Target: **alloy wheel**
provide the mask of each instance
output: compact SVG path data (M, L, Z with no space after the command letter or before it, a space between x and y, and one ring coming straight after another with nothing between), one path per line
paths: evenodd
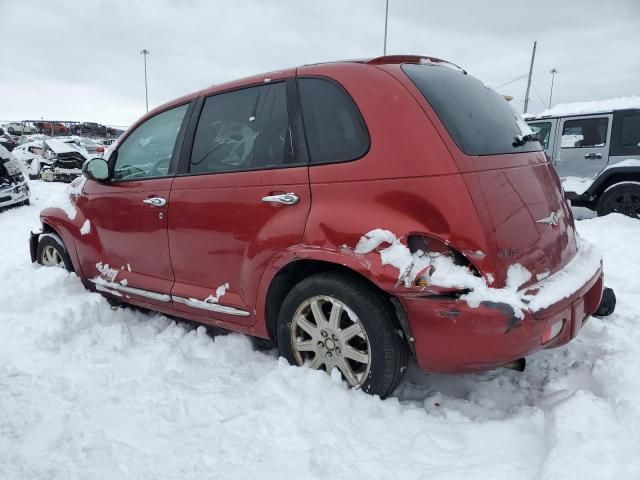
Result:
M304 301L295 312L291 328L291 339L293 350L298 365L308 364L311 369L323 369L330 374L334 368L338 369L344 379L353 387L361 386L367 378L371 365L371 353L370 344L365 330L359 318L349 307L339 300L330 296L315 296Z
M49 267L59 267L64 268L64 262L62 256L57 249L52 246L48 245L42 251L41 259L42 261L42 265Z
M640 218L640 198L632 192L626 191L612 199L611 204L611 210L634 218Z

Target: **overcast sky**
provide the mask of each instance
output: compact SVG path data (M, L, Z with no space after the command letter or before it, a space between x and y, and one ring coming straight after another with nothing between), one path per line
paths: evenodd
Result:
M145 112L143 60L139 53L144 47L152 52L148 59L150 107L205 86L284 67L337 59L371 57L382 55L385 0L322 1L288 0L259 1L153 0L0 0L0 29L4 46L0 59L0 120L35 118L88 121L127 126ZM533 40L538 42L529 112L540 112L549 100L550 68L558 68L552 103L593 100L640 94L640 0L467 0L390 0L388 54L410 53L432 55L452 61L495 88L528 72ZM498 89L500 93L513 95L516 106L521 112L527 79L522 79Z

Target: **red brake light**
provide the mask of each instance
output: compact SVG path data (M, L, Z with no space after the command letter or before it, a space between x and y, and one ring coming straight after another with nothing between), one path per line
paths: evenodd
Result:
M104 147L100 146L99 145L96 149L97 152L100 153L104 153L105 150Z

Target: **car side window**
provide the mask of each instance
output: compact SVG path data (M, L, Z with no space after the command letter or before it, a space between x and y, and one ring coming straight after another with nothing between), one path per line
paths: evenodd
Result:
M149 119L135 129L122 143L118 148L112 175L112 179L116 181L139 179L167 176L178 134L188 107L188 103L160 113Z
M258 86L212 95L205 100L196 131L192 149L189 169L189 173L209 173L272 168L287 166L293 163L291 152L291 137L287 107L285 82L277 82L272 84Z
M547 150L549 145L549 141L551 126L551 122L541 122L537 123L530 123L529 125L532 130L537 133L539 137L544 149Z
M299 78L298 84L304 124L309 151L311 163L330 163L354 160L364 155L369 149L369 135L364 121L358 109L353 100L341 86L327 79L313 78Z
M621 119L620 141L620 145L626 147L640 147L640 114L633 115L626 115Z
M561 149L571 148L598 147L605 146L606 142L608 125L608 118L589 118L565 121L563 128L561 142Z

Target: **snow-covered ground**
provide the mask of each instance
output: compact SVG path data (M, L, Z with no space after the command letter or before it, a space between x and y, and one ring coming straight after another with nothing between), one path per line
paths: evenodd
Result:
M617 313L606 319L590 319L578 338L568 346L531 356L525 373L502 370L467 376L426 375L412 368L395 396L384 401L335 383L323 373L289 366L272 352L257 352L248 338L237 334L210 336L205 330L129 309L112 310L102 297L85 291L77 278L61 270L40 268L30 263L27 244L29 228L36 226L40 207L65 185L32 182L32 206L0 212L0 479L5 480L50 479L289 479L415 478L436 479L640 479L640 306L640 248L640 222L617 215L578 221L579 234L600 247L604 256L606 281L618 293Z

